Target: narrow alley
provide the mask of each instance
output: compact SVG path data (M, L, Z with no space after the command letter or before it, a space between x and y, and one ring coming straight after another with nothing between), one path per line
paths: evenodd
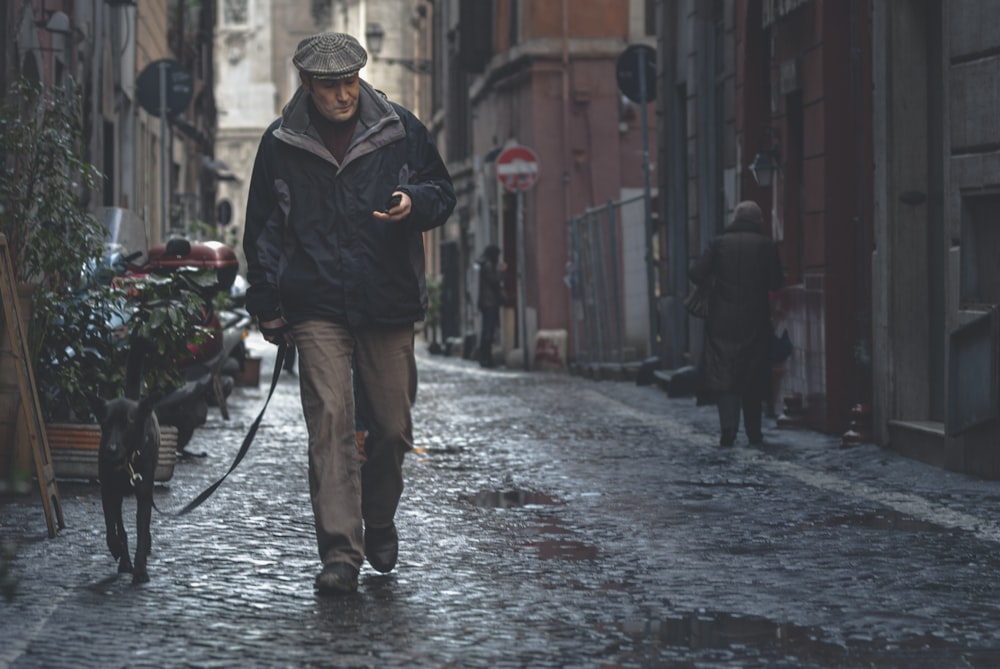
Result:
M182 519L154 514L150 583L138 587L119 575L105 545L99 489L94 482L60 482L67 528L49 540L38 496L5 498L0 506L0 539L16 544L14 597L0 601L0 667L41 667L994 667L1000 665L997 484L932 468L872 445L841 449L837 439L806 431L765 430L765 447L718 448L715 410L629 382L595 381L559 373L484 370L471 361L429 355L419 343L420 388L415 412L417 449L405 461L406 488L397 522L401 537L399 565L386 576L364 567L356 596L319 598L312 586L318 567L307 488L305 438L295 377L283 375L255 442L244 462L203 506ZM178 462L173 479L158 488L157 505L166 511L179 509L226 470L266 394L274 350L256 342L265 357L260 387L236 389L228 422L214 411L189 448L207 455Z

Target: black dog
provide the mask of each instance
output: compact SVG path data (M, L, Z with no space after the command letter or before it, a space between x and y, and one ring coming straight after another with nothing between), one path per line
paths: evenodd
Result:
M106 527L106 541L112 555L118 562L118 573L133 573L133 583L148 582L147 559L151 549L151 535L150 528L153 503L154 477L158 462L160 443L160 430L154 411L155 397L138 398L141 373L141 347L135 347L134 355L130 352L126 384L126 396L110 400L92 398L92 409L101 426L101 436L98 458L98 468ZM137 531L134 567L129 555L127 536L122 516L122 499L133 494L136 499Z

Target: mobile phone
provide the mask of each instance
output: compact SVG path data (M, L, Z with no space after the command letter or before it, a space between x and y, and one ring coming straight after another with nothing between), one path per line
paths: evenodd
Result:
M399 194L395 194L389 198L386 202L384 206L384 213L389 211L400 204L402 196Z

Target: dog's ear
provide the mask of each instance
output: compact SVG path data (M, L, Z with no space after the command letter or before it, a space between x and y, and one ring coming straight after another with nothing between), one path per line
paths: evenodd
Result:
M98 422L103 422L106 417L106 402L103 398L93 395L88 395L87 398L93 413L98 420Z

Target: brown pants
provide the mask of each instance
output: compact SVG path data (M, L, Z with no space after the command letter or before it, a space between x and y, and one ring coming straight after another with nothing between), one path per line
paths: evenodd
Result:
M309 437L309 481L319 553L324 565L343 561L359 569L364 559L363 522L373 528L391 525L403 490L402 467L404 453L412 448L411 406L415 398L417 385L413 325L355 330L326 321L308 321L296 325L293 331L298 352L301 400ZM355 407L369 434L366 441L367 461L362 468L355 440Z

